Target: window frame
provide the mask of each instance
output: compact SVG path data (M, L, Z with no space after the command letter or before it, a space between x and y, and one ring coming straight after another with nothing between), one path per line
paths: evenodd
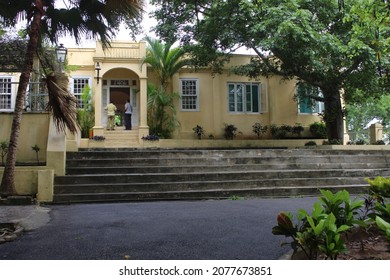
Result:
M81 98L82 92L75 94L75 80L87 79L88 81L88 85L90 89L90 93L91 95L92 87L92 77L90 76L80 76L76 75L78 76L72 76L71 79L70 91L77 99L78 104L77 107L81 109L82 108L84 108L84 105ZM81 107L80 105L81 103Z
M228 82L227 85L227 109L228 113L233 114L260 114L264 113L262 110L262 84L259 82ZM233 92L234 106L234 111L230 109L232 104L231 99L232 94L230 87L233 86L234 94ZM254 102L254 97L253 86L257 86L257 102ZM250 96L250 109L248 109L248 96ZM238 86L241 90L240 95L242 96L238 96ZM247 90L249 85L251 90L249 93ZM254 107L258 109L257 111L253 111ZM254 105L257 103L256 107ZM242 110L238 109L242 108Z
M180 111L185 112L199 112L200 110L200 96L199 83L199 79L195 78L181 78L179 79L180 97ZM187 81L195 82L195 94L183 94L183 82L184 82ZM195 104L195 108L193 109L184 108L184 103L185 97L189 97L191 98L195 97L196 99Z
M11 93L6 93L0 92L0 95L3 96L10 96L10 108L0 108L0 112L13 112L15 108L15 96L16 92L15 87L16 86L14 80L15 77L6 75L2 76L0 76L0 79L4 79L3 80L7 79L11 80L8 82L4 82L1 84L9 84Z
M323 113L325 109L325 106L323 101L319 101L315 100L315 104L312 106L311 105L311 110L306 112L302 112L303 108L301 107L303 102L303 101L300 100L300 97L297 92L297 104L298 114L301 115L311 115ZM305 101L305 108L309 108L309 106L307 105L309 98L310 97L306 97L304 101ZM323 97L323 94L321 90L319 89L318 88L319 97ZM298 91L299 84L298 86L297 84L296 91Z

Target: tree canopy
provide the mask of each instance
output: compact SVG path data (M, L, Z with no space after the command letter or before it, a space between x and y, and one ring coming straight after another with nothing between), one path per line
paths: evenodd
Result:
M220 0L208 1L204 0L172 1L163 1L155 0L151 2L158 7L154 13L158 21L155 32L167 41L179 39L192 55L196 64L200 66L212 65L219 71L226 58L225 54L230 54L240 47L248 48L255 52L250 64L240 66L235 69L236 73L253 77L264 75L278 75L288 78L295 78L299 81L321 89L325 106L325 120L327 124L328 138L343 140L343 121L344 113L340 98L343 92L346 101L353 100L356 89L360 89L366 96L378 95L388 92L390 76L389 54L390 50L390 5L388 0L235 0L228 1Z

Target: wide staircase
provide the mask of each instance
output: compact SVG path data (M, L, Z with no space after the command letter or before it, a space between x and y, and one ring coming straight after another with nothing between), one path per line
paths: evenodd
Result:
M55 177L54 196L54 203L131 201L193 199L215 199L247 197L276 197L310 195L317 195L320 188L334 190L346 189L353 193L362 193L368 184L364 178L380 176L390 177L390 154L386 151L380 151L309 149L181 149L139 149L123 148L121 149L93 149L67 153L67 175Z

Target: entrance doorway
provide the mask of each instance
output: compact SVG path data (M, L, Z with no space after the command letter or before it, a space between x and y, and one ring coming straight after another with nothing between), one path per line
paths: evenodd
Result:
M130 100L130 88L120 88L114 87L116 88L110 88L110 93L109 100L117 107L116 116L116 125L121 126L125 125L124 124L124 112L125 104L127 100Z
M138 127L138 98L137 89L132 80L116 80L104 80L102 88L102 125L106 127L107 121L107 114L104 108L111 102L117 107L116 120L116 124L119 126L124 126L124 109L126 101L129 99L133 109L132 116L132 127Z

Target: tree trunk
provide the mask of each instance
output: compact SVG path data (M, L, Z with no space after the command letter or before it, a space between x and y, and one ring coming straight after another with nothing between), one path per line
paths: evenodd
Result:
M4 171L1 183L1 196L5 197L16 194L15 183L15 174L16 156L22 118L24 107L26 92L32 70L34 56L36 53L38 41L40 37L40 33L41 19L44 13L43 6L43 0L34 0L35 6L32 7L33 17L30 28L29 35L29 39L22 73L21 74L16 99L14 112L8 152Z
M329 141L334 140L338 140L343 145L344 133L344 115L342 106L340 92L338 88L334 88L327 91L323 90L324 97L325 101L325 114L324 119L326 123L327 133L328 139Z

